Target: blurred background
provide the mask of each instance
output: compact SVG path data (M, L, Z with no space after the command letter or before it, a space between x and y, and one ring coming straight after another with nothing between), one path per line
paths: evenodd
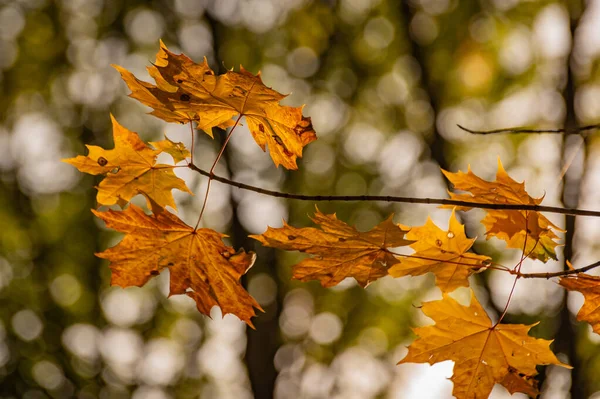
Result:
M600 121L600 1L443 0L226 0L165 0L143 1L91 0L0 0L0 398L45 398L446 398L451 396L452 363L396 365L414 338L411 327L430 323L417 308L422 301L441 298L432 278L383 278L364 290L350 279L331 289L290 280L290 267L302 256L264 248L246 237L287 220L295 226L308 226L315 203L281 200L213 183L203 225L230 234L229 244L258 252L258 260L242 282L267 312L254 318L255 332L231 315L223 318L215 308L212 320L199 314L188 297L168 297L168 271L141 288L110 288L108 264L93 255L115 244L122 238L91 216L99 178L82 174L59 159L85 153L84 143L113 148L109 114L147 141L167 137L190 145L189 127L166 123L146 113L150 110L127 96L128 90L110 63L117 64L150 81L145 69L155 59L160 37L175 53L183 52L198 62L205 55L215 70L244 67L255 73L261 70L265 84L290 95L283 103L306 106L303 114L311 116L319 139L306 148L297 173L278 168L256 145L245 127L238 128L216 173L265 188L307 194L373 194L444 198L448 187L439 167L455 172L471 166L478 175L493 180L499 156L510 174L547 205L600 209L600 142L593 131L583 135L533 134L474 136L457 129L457 123L476 130L518 126L571 129ZM540 368L542 398L600 398L600 337L574 318L583 301L581 294L567 294L552 280L519 281L505 321L515 323L540 322L532 334L554 340L553 349L575 369ZM394 211L396 223L423 225L428 215L446 230L450 211L423 205L339 202L318 204L320 209L366 231ZM595 219L547 215L566 230L559 262L525 262L524 271L562 271L566 257L577 267L599 260L600 223ZM503 310L512 282L510 275L492 271L472 277L472 287L493 318ZM176 170L196 196L174 191L181 219L194 224L202 203L207 180L183 168ZM480 238L473 249L507 266L515 266L521 252ZM199 132L195 157L201 167L211 167L224 132L214 140ZM481 210L459 214L470 237L484 235ZM492 398L510 397L505 389L496 385Z

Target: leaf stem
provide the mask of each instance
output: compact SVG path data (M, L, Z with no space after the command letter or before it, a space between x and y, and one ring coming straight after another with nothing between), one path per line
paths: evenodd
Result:
M190 118L190 124L189 122L191 134L191 144L190 159L190 163L193 164L194 162L194 156L195 144L194 135L195 137L193 126L193 122Z
M577 156L584 146L585 144L585 139L581 139L581 141L577 144L577 148L570 154L568 159L565 162L560 172L559 176L557 180L557 185L561 183L571 165ZM565 156L567 155L565 149Z
M308 195L288 193L266 189L224 178L199 168L194 163L187 166L200 174L208 177L225 184L242 189L274 197L307 201L374 201L404 203L445 205L474 208L504 210L525 210L577 216L581 216L600 217L600 211L585 210L572 208L566 208L531 204L527 205L523 204L494 204L486 203L433 198L423 198L392 196L362 195L346 196L326 195Z
M525 252L527 244L528 236L529 235L525 235L523 250L520 261L517 264L512 271L507 269L508 272L516 272L511 274L516 274L506 305L499 319L495 324L493 328L499 324L505 316L514 293L517 282L521 277L520 272L524 260L530 256L535 249L539 242L539 238L538 238L530 251L526 255ZM526 211L525 223L526 227L528 223L528 218L529 214Z
M499 324L500 324L503 319L507 313L509 305L510 305L514 292L517 282L518 281L520 277L517 275L515 278L511 289L505 306L497 322L493 325L491 329L493 329ZM521 259L521 263L522 261L524 259Z
M507 272L520 278L539 278L548 279L556 277L560 277L582 273L600 267L600 261L598 261L580 268L553 272L523 273L517 270L508 268L500 264L493 262L491 264L487 269L492 269ZM435 258L431 258L397 253L388 250L392 255L425 260L437 261L442 262L442 260ZM453 264L468 266L473 266L472 264L462 263L463 262L448 261L444 260L443 262Z
M230 130L222 146L221 147L220 151L212 165L210 170L207 175L208 179L207 187L202 207L196 224L194 230L197 230L201 220L206 207L210 190L212 180L216 177L213 172L216 166L221 158L228 143L242 116L241 113L236 120L233 126ZM187 166L193 169L197 169L193 163L193 159L192 162Z
M446 260L438 258L433 258L415 255L416 254L402 254L391 251L386 249L386 253L387 252L397 257L403 257L407 258L425 260L458 265L461 266L465 266L476 269L476 267L483 268L488 268L492 266L497 265L491 268L502 270L509 271L509 269L501 265L489 263L490 266L485 265L480 262L479 265L476 261L472 263L463 262L452 260L454 259L462 257L462 255L456 254L456 257L452 259Z
M189 166L187 165L166 165L162 166L154 166L150 169L158 170L159 169L166 169L185 168L189 168Z
M514 279L512 287L509 293L508 299L502 312L498 320L494 325L492 329L496 327L503 319L507 313L510 304L516 287L517 281L519 280L520 276L517 274ZM524 260L529 254L526 257L525 252L527 243L528 235L526 234L524 239L523 250L520 260L515 266L513 270L519 273ZM526 212L525 220L525 224L527 227L528 219L528 212Z

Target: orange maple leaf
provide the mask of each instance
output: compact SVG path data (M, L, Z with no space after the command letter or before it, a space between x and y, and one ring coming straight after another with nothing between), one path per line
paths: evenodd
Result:
M132 204L123 211L114 211L100 212L92 210L95 215L104 221L108 227L127 234L119 244L95 255L110 261L110 267L112 271L111 284L123 287L142 286L152 278L166 268L170 270L170 295L185 294L195 300L199 311L208 316L213 306L219 306L224 314L232 313L252 327L251 319L255 314L254 307L262 311L259 305L240 284L239 280L255 262L254 252L247 253L242 249L236 252L221 241L224 235L207 228L194 229L166 210L152 203L154 215L148 215L140 208Z
M454 361L454 372L451 379L454 384L453 395L459 399L467 399L487 398L491 392L495 383L500 383L512 393L523 392L535 397L538 393L536 382L533 378L537 373L535 366L553 364L571 368L558 360L549 348L551 341L529 337L528 332L535 325L500 324L494 325L474 295L472 294L470 306L463 306L447 295L441 300L424 303L421 310L435 321L435 325L413 329L419 337L410 345L408 354L400 363L427 363L432 364L449 360Z
M388 271L391 276L395 277L423 275L430 272L436 275L436 285L444 292L450 292L462 286L469 286L468 277L480 269L486 267L492 259L488 257L467 252L472 246L475 240L467 238L464 231L464 226L457 220L453 211L450 218L448 231L444 231L436 226L429 217L424 226L412 227L406 235L406 239L415 241L410 245L416 252L405 258L401 258L399 263L392 266Z
M578 291L584 295L585 301L577 315L577 320L588 322L592 327L594 332L600 334L600 277L583 273L579 273L575 275L569 275L561 277L559 282L561 286L571 291Z
M545 262L550 258L556 260L555 246L560 245L553 240L558 238L554 230L563 232L539 212L516 210L486 210L487 214L481 222L487 228L486 239L494 236L507 242L507 247L520 249L531 258ZM539 205L544 198L533 198L525 191L524 183L518 183L509 176L504 169L499 158L498 160L498 170L495 181L489 182L475 175L469 168L467 173L459 172L453 173L442 170L444 174L453 185L455 189L472 192L469 194L460 194L450 193L451 199L455 200L497 204L508 204ZM470 207L459 207L460 210L470 210ZM452 207L447 205L441 207Z
M200 128L212 137L212 127L230 127L234 115L244 115L251 133L259 146L264 150L268 144L270 154L276 166L280 164L289 169L297 169L296 159L302 156L303 147L317 138L309 117L302 117L302 107L290 107L278 105L285 96L264 85L258 72L256 76L241 67L239 72L229 71L216 77L214 72L208 65L206 57L202 64L197 64L183 54L178 55L169 51L161 40L155 64L147 69L156 82L156 86L139 80L132 74L120 66L112 65L117 69L132 92L129 96L153 108L152 114L166 121L184 123L195 120Z
M375 280L388 274L388 267L399 262L387 248L409 245L412 241L404 240L404 236L407 231L402 229L392 221L393 215L368 232L359 232L353 227L337 219L335 214L325 215L317 209L315 215L312 219L314 223L319 224L322 230L310 227L304 228L296 228L288 225L285 221L283 228L275 228L269 227L267 231L261 235L254 235L250 236L266 246L287 250L296 250L317 256L305 259L293 266L293 278L303 281L319 280L324 287L333 287L347 277L354 277L361 286L365 287Z
M137 134L121 126L111 114L115 149L107 150L97 146L86 145L89 152L87 156L78 156L74 158L63 159L63 161L76 167L79 171L95 175L102 174L106 176L98 186L97 202L102 205L113 205L119 203L122 207L134 196L143 192L150 198L161 206L170 206L177 209L171 191L175 189L191 193L183 180L177 177L174 173L172 165L156 164L156 158L163 150L156 150L149 147L141 140Z

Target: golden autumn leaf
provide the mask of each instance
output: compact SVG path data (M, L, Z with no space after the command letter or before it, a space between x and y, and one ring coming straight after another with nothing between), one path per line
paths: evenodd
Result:
M446 294L442 300L423 303L422 309L423 313L435 321L434 325L413 329L418 337L409 347L408 355L399 363L426 363L433 364L449 360L454 361L454 371L451 379L454 384L453 395L459 399L466 398L470 399L487 398L491 392L495 383L500 383L512 393L523 392L535 397L538 393L536 382L533 378L537 373L535 366L553 364L570 368L558 360L549 348L551 341L529 337L528 332L535 325L500 324L494 325L474 295L472 294L470 306L463 306Z
M156 149L171 155L175 163L179 163L187 158L191 155L189 151L182 142L175 142L171 141L167 136L165 139L157 142L150 142L150 145Z
M152 114L166 121L184 123L195 120L200 128L212 137L212 127L230 127L234 115L245 116L250 131L256 142L264 150L268 144L270 154L276 166L281 164L288 169L297 169L296 159L302 156L303 147L317 138L309 117L302 117L302 107L282 106L278 104L285 96L263 84L260 74L254 75L241 67L240 72L228 71L224 74L216 76L214 72L208 65L206 57L202 64L197 64L183 54L178 55L169 51L161 41L155 64L147 69L156 82L156 85L141 81L122 67L114 65L132 92L130 96L153 108Z
M222 242L224 235L210 229L202 228L196 230L182 222L179 218L153 203L153 215L148 215L140 208L132 204L123 211L110 210L106 212L92 211L96 216L105 221L107 226L126 234L119 244L95 255L109 260L112 272L111 284L123 287L141 286L165 269L170 270L170 295L185 294L195 300L199 311L208 316L213 306L219 306L224 314L232 313L252 327L251 319L255 314L254 308L262 310L259 305L240 284L239 280L254 263L255 253L247 253L242 249L237 252Z
M578 272L576 275L569 275L561 277L559 282L561 286L571 291L577 291L583 294L585 301L577 315L577 320L588 322L592 327L594 332L600 334L600 277Z
M135 132L130 131L119 124L111 114L115 149L107 150L97 146L86 145L89 152L87 156L78 156L74 158L63 159L63 161L76 167L79 171L95 175L102 174L106 176L98 186L97 200L99 204L106 205L122 204L142 192L161 206L167 206L176 207L171 190L176 189L191 193L183 180L177 177L174 173L172 165L156 164L156 156L163 151L149 148Z
M436 226L429 217L424 226L412 227L406 235L406 239L415 241L409 246L416 252L405 258L401 258L400 262L389 268L389 274L394 277L423 275L431 271L436 277L436 285L444 292L450 292L460 287L469 287L468 277L480 269L489 265L491 258L467 252L472 246L475 240L466 237L463 225L457 220L453 211L450 218L448 231L444 231Z
M365 287L370 283L388 274L388 268L399 262L388 249L411 244L403 237L407 231L402 229L391 220L393 215L368 232L359 232L353 227L337 219L335 214L325 215L317 209L312 221L320 225L321 230L309 227L305 228L297 228L290 226L284 222L283 228L275 228L269 227L267 231L261 235L254 235L250 236L266 246L287 250L295 250L314 255L293 266L293 278L303 281L319 280L324 287L333 287L347 277L354 277L361 286Z
M494 236L506 242L508 247L520 249L532 259L538 259L545 263L549 258L557 260L555 249L559 244L555 241L558 237L554 230L563 232L540 212L516 210L498 210L486 209L486 215L481 222L487 229L486 235L487 239ZM456 200L495 204L506 204L539 205L544 198L533 198L525 191L524 183L519 183L509 177L498 158L498 170L495 181L491 182L482 179L474 174L469 167L468 172L453 173L442 170L444 174L457 190L468 191L472 194L460 194L450 193L451 199ZM470 210L470 207L459 207L460 210Z

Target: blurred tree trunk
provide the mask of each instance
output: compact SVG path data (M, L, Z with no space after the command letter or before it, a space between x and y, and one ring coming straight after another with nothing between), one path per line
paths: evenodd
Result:
M568 294L565 293L563 304L559 317L560 326L556 336L555 351L564 353L568 357L568 362L573 368L571 372L571 398L583 398L588 396L581 377L580 362L577 353L577 329L567 305ZM575 38L574 34L577 27L578 19L582 10L580 6L578 10L570 9L570 26L572 41L572 48L567 60L567 83L563 92L566 108L566 115L564 127L569 130L578 128L578 124L575 107L576 86L571 65L575 43ZM582 176L577 168L568 169L564 176L562 192L562 200L565 207L578 207L581 180ZM562 160L561 164L565 165L569 162L582 165L585 161L586 144L581 142L581 136L565 134L563 138ZM575 216L567 215L565 227L566 231L565 236L564 257L565 261L564 270L568 269L566 260L572 260L574 252ZM574 152L578 152L576 156L572 158Z
M264 309L265 313L260 312L252 321L257 329L247 328L247 345L245 357L245 361L253 393L255 398L273 398L277 373L274 364L274 357L280 346L279 326L278 322L282 304L281 288L277 277L275 251L271 248L261 248L260 257L250 271L242 277L242 285L248 290L248 281L253 276L263 272L271 276L277 285L277 291L276 300L269 307ZM238 204L232 197L231 201L232 217L230 235L234 249L244 248L250 250L256 245L255 241L248 238L248 233L242 225L238 216ZM225 72L219 53L220 44L222 39L220 34L224 28L220 23L207 13L206 17L211 29L213 37L213 49L216 61L219 69L217 73ZM231 165L231 147L225 151L223 158L226 163L230 177L234 175ZM222 146L226 136L223 130L216 136Z
M279 326L278 322L282 304L282 297L278 294L274 303L264 309L265 313L258 312L257 316L252 321L257 329L246 327L247 343L245 360L252 389L255 398L273 398L277 373L274 364L274 357L280 346ZM277 293L281 291L278 281L276 269L277 264L274 249L270 248L261 249L260 258L248 273L242 277L242 285L248 290L248 280L260 273L266 273L273 278L277 285ZM232 199L231 203L232 209L232 221L230 233L233 246L236 250L240 248L251 249L256 244L248 237L248 233L240 222L237 211L238 203ZM229 174L233 172L230 167L230 152L226 151L223 158L227 162ZM221 138L226 137L221 134Z
M429 75L425 51L413 38L410 32L410 23L414 15L413 10L407 1L401 1L401 12L403 19L401 23L405 30L403 33L409 45L410 55L415 59L421 70L421 84L424 90L428 94L430 104L432 108L434 116L432 141L429 144L432 158L436 161L441 168L448 170L448 163L446 158L445 151L447 144L446 140L437 132L436 121L440 107L440 100L438 96L438 91L434 86Z

